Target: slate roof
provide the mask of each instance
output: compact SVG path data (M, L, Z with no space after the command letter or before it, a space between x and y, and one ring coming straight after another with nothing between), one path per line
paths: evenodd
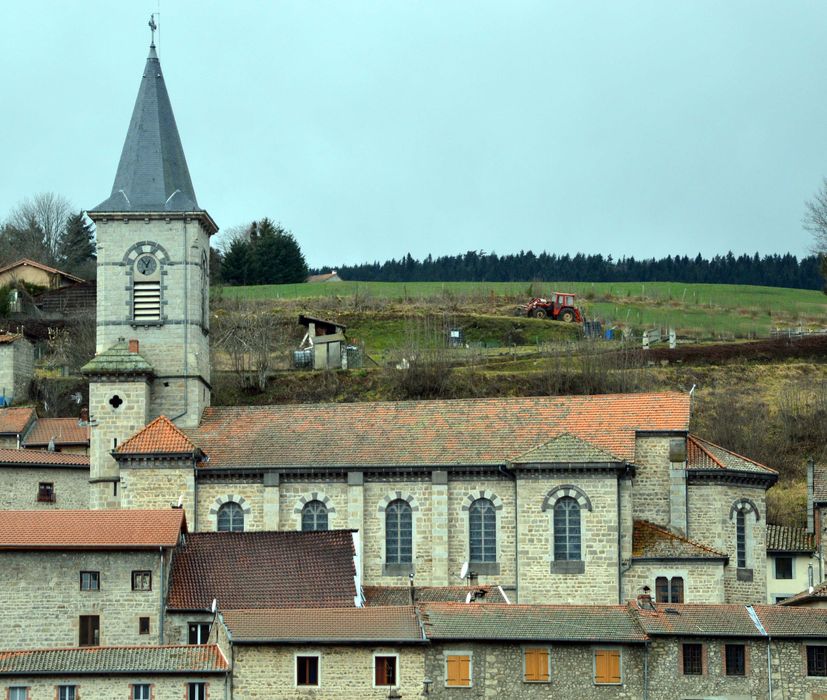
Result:
M186 432L210 458L204 468L266 466L335 466L494 465L505 464L567 432L621 461L634 461L636 431L687 431L689 418L689 397L684 393L658 393L596 396L534 397L452 400L230 407L209 407L204 412L200 426Z
M569 433L565 433L511 460L516 464L533 463L605 463L617 462L618 458L588 442Z
M727 559L728 555L712 548L679 535L648 521L635 520L633 530L633 549L632 553L634 559Z
M695 435L689 435L687 441L687 469L717 469L742 472L751 472L772 475L777 475L777 471L743 456L739 455Z
M21 434L26 428L36 417L35 409L32 407L15 407L11 408L0 408L0 434Z
M23 443L24 447L47 447L53 437L56 446L67 445L89 445L90 439L90 429L88 424L82 426L78 418L38 418L25 437Z
M778 603L778 605L785 606L805 605L809 603L822 603L827 601L827 580L814 587L812 591L807 589Z
M46 265L33 260L24 258L4 266L0 270L0 274L1 274L20 266L29 266L34 267L49 273L60 275L74 282L81 283L85 281L85 280L66 272Z
M201 452L184 433L165 416L161 415L118 446L113 452L118 455L169 454L186 454L196 456Z
M30 449L0 449L0 466L42 466L49 467L89 469L90 461L89 456L69 453Z
M724 604L656 604L655 610L641 609L634 603L629 603L629 609L644 631L649 635L671 635L725 637L756 637L761 636L744 605Z
M511 605L495 604L479 605L459 603L433 603L420 606L428 639L439 640L499 640L593 642L642 642L646 637L629 614L624 606L587 605Z
M800 527L792 527L767 524L767 541L766 548L768 552L811 552L815 551L815 546L813 534L808 533L806 528Z
M759 605L754 607L762 624L769 635L774 638L784 637L801 638L827 638L827 609L821 608L799 607L784 607L776 605Z
M475 593L475 603L507 603L499 586L450 586L440 587L418 586L413 589L416 603L439 602L451 602L464 603L469 592ZM411 586L363 586L363 591L366 606L404 606L411 604Z
M356 590L353 539L350 529L313 532L273 531L230 533L205 532L189 534L173 559L167 605L169 609L190 610L209 610L214 597L220 610L286 607L346 607L355 605Z
M187 531L183 509L171 509L165 510L74 510L0 511L0 550L120 550L153 549L176 546L181 530Z
M820 460L814 464L814 478L813 482L814 492L814 501L816 504L827 503L827 462Z
M356 642L384 643L407 642L425 642L414 606L399 607L335 608L310 609L292 608L241 610L225 610L221 614L234 643L270 641L278 643L295 642L329 643Z
M89 362L81 368L81 372L88 375L126 375L130 374L147 375L153 375L153 366L138 353L130 352L127 340L122 340L105 351L97 355Z
M201 211L198 205L158 57L153 44L149 52L110 196L91 211L96 212L128 212Z
M70 648L9 651L0 651L0 676L25 675L53 675L143 674L147 673L166 674L190 673L195 674L226 673L230 667L217 645L155 646L144 645L139 646Z

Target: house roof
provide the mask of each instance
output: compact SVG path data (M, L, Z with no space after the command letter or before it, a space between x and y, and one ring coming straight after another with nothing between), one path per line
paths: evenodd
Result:
M90 428L88 424L81 424L78 418L38 418L25 437L23 443L25 447L34 447L47 446L54 437L55 446L68 445L89 445L90 439Z
M281 406L209 407L204 412L200 426L186 432L210 458L205 468L267 466L330 466L501 465L567 432L622 461L634 462L636 431L687 431L689 418L689 396L677 393L656 393L595 396L535 397L424 401L287 405Z
M823 460L819 460L814 465L813 486L814 491L813 496L815 504L827 503L827 462Z
M425 642L414 606L403 607L294 608L240 610L226 610L222 612L222 618L230 633L233 643L268 642L276 643L299 642L326 643L359 642L381 643L408 642Z
M355 583L354 550L352 532L347 529L315 532L271 531L232 533L191 533L173 558L167 605L169 609L190 610L208 610L214 597L220 609L254 609L284 607L346 607L355 605L354 600L358 593Z
M778 638L782 637L803 638L827 638L827 609L806 607L784 607L776 605L756 605L755 610L764 628L771 637Z
M26 428L36 417L35 409L32 407L16 407L12 408L0 408L0 434L21 434Z
M95 357L81 368L81 373L89 375L128 375L132 374L143 375L152 375L154 370L151 364L138 353L130 352L127 340L122 340L117 343Z
M4 345L12 343L24 337L22 334L6 333L0 333L0 345Z
M635 603L629 603L629 609L644 631L649 635L673 635L723 637L753 637L761 635L744 605L724 604L657 604L654 610L639 608Z
M96 212L163 212L167 211L184 212L202 211L198 206L186 160L154 43L150 48L110 196L91 211Z
M426 634L432 640L522 640L582 642L641 642L646 639L624 606L588 605L529 605L442 603L432 603L421 606Z
M694 470L713 470L717 469L742 472L751 472L772 475L778 475L777 471L743 456L737 454L715 444L691 434L687 440L687 469Z
M413 589L415 603L442 602L451 602L464 603L469 592L475 593L475 603L507 603L499 586L487 586L446 586L442 587L420 586L412 588L408 586L363 586L363 592L366 606L403 606L411 604L411 595Z
M308 276L306 280L309 283L332 281L340 281L341 279L336 271L332 271L332 272L313 275Z
M766 548L768 552L813 552L815 549L814 536L802 527L792 527L767 524L767 541Z
M17 267L24 266L34 267L46 272L60 275L72 281L80 283L86 281L67 272L48 266L33 260L23 258L0 268L0 275Z
M89 456L62 452L54 452L46 450L26 449L0 449L0 466L33 466L89 469L90 461Z
M225 673L230 669L226 659L217 645L210 645L94 647L0 651L0 676L61 675L147 674L151 673L164 674L192 673L196 674Z
M119 550L156 549L160 547L174 547L178 542L181 531L187 531L183 509L171 509L165 510L84 510L0 511L0 550Z
M784 606L788 606L805 605L809 603L820 603L827 602L827 581L826 581L810 589L805 590L780 602L779 605Z
M679 535L653 523L643 520L635 520L633 530L633 548L632 553L634 559L727 559L728 555L712 548Z
M198 455L200 451L184 433L165 416L161 415L118 446L114 451L117 455L176 454Z
M617 462L618 458L600 449L594 445L569 433L564 433L538 447L534 448L512 460L515 464L534 463L596 463Z

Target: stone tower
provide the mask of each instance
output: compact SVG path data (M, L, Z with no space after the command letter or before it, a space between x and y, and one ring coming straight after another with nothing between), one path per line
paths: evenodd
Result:
M163 414L180 427L195 427L210 401L209 326L209 238L218 228L207 212L198 206L156 50L152 41L110 197L87 213L97 226L97 314L96 357L84 370L90 379L92 507L117 507L118 468L110 452L146 423Z

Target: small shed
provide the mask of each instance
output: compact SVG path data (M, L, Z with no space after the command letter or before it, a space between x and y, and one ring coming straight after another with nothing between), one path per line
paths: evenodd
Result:
M335 322L301 314L298 323L307 329L299 350L294 353L294 365L298 367L305 367L309 366L316 370L347 368L347 340L345 334L346 326Z
M335 269L331 271L332 272L308 276L306 281L309 283L318 283L339 282L343 281Z

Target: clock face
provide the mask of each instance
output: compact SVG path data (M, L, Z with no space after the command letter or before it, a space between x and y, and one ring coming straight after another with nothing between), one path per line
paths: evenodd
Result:
M155 271L157 264L154 258L150 256L146 256L139 258L136 265L138 272L144 275L150 275Z

